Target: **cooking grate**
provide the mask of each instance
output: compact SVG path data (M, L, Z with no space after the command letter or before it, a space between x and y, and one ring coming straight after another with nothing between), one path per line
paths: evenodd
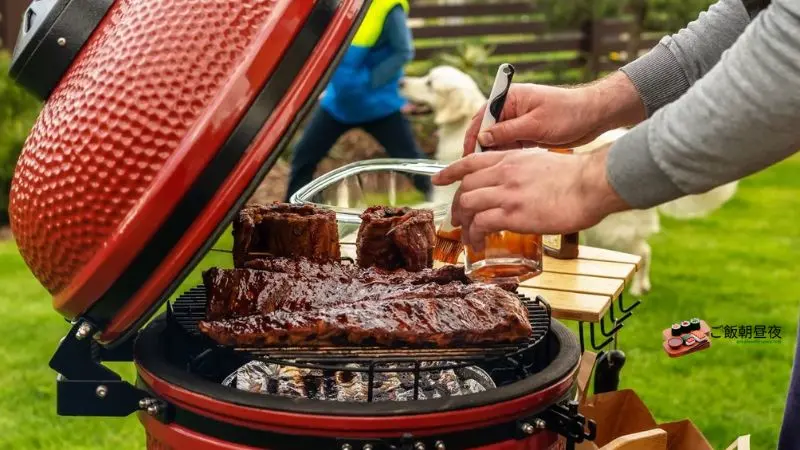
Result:
M537 345L546 335L550 328L550 307L540 296L533 300L523 295L518 295L528 311L528 318L532 326L531 336L522 343L510 345L491 345L479 347L447 348L422 348L402 347L390 348L375 346L343 346L299 347L289 346L258 348L231 348L233 350L266 360L291 359L295 362L307 361L324 362L369 362L377 360L390 360L394 362L409 362L408 359L424 361L469 361L484 360L488 358L509 357ZM188 290L174 301L172 308L174 318L190 335L205 338L198 328L198 322L205 318L206 310L206 289L201 285Z
M534 299L519 295L528 312L528 318L532 326L532 333L527 340L519 344L447 349L398 347L394 348L357 346L237 348L220 345L203 335L198 328L198 322L206 317L206 291L203 285L189 289L176 299L170 307L171 320L179 325L182 330L194 340L206 343L205 348L189 364L189 370L195 367L199 370L209 364L217 366L222 362L229 363L234 355L238 365L248 360L257 360L282 366L325 371L337 371L366 373L368 380L368 401L373 401L375 375L379 373L411 373L414 391L412 399L417 400L419 395L421 374L426 372L461 369L470 366L476 366L486 369L496 381L500 379L516 380L536 372L540 357L549 353L549 345L543 345L550 330L551 309L544 299L538 296Z

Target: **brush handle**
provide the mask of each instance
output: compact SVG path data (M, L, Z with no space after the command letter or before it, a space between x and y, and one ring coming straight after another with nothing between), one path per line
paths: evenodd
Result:
M510 64L504 62L498 69L492 88L479 131L482 132L494 125L499 121L515 71L514 67ZM479 153L484 150L476 140L475 149L475 153Z

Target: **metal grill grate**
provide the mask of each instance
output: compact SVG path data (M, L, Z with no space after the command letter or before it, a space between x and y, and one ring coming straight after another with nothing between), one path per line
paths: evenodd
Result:
M543 340L550 328L550 307L540 296L533 300L523 295L518 295L528 311L528 318L532 326L532 333L526 341L512 345L490 345L478 347L446 348L422 348L400 347L390 348L374 346L271 347L263 348L234 348L238 352L245 353L263 360L273 360L280 363L291 359L293 363L304 362L327 362L335 364L345 362L379 362L448 361L468 361L473 362L493 358L509 357L531 348ZM192 336L203 336L198 329L198 322L206 318L206 295L204 286L197 286L183 293L172 305L174 319Z
M189 362L189 371L209 365L218 366L221 361L229 362L234 355L239 365L248 360L257 360L286 367L327 371L339 371L365 373L368 378L367 400L371 402L374 398L374 381L377 373L410 373L413 381L413 400L419 397L421 373L477 366L486 370L498 385L524 378L539 370L542 358L549 361L549 346L546 338L550 330L551 310L545 300L538 296L534 299L519 295L528 312L528 318L532 326L532 333L526 341L515 345L500 345L451 349L397 347L393 348L356 346L237 348L220 345L203 335L198 328L198 322L206 317L206 295L204 286L197 286L187 291L175 300L170 309L171 320L179 325L184 332L199 343L204 341L208 346Z

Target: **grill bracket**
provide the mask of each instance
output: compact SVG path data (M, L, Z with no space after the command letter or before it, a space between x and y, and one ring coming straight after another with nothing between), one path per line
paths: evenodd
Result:
M168 407L158 400L150 398L149 394L124 380L116 373L102 364L105 356L110 361L132 361L132 347L124 345L110 351L99 346L91 336L93 330L97 330L89 321L79 320L73 326L70 331L61 341L49 364L51 368L57 372L57 414L61 416L87 416L124 417L151 406L155 416L161 420L167 420Z
M567 438L568 449L574 448L574 444L584 442L585 440L592 441L596 438L596 422L584 416L578 412L579 403L573 399L563 403L554 405L549 408L540 416L532 421L518 424L518 428L522 435L529 434L526 426L534 423L538 424L535 428L543 427Z

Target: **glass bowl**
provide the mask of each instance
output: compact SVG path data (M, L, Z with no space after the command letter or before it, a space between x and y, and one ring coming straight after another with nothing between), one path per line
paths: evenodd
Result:
M384 206L422 208L433 210L434 220L437 227L446 217L452 201L453 187L441 188L435 187L429 199L415 188L410 177L429 177L443 169L446 165L427 159L382 158L367 160L349 164L321 176L299 190L289 200L296 204L306 204L335 211L337 218L340 237L343 243L355 243L355 237L361 222L360 215L367 207L379 205Z

